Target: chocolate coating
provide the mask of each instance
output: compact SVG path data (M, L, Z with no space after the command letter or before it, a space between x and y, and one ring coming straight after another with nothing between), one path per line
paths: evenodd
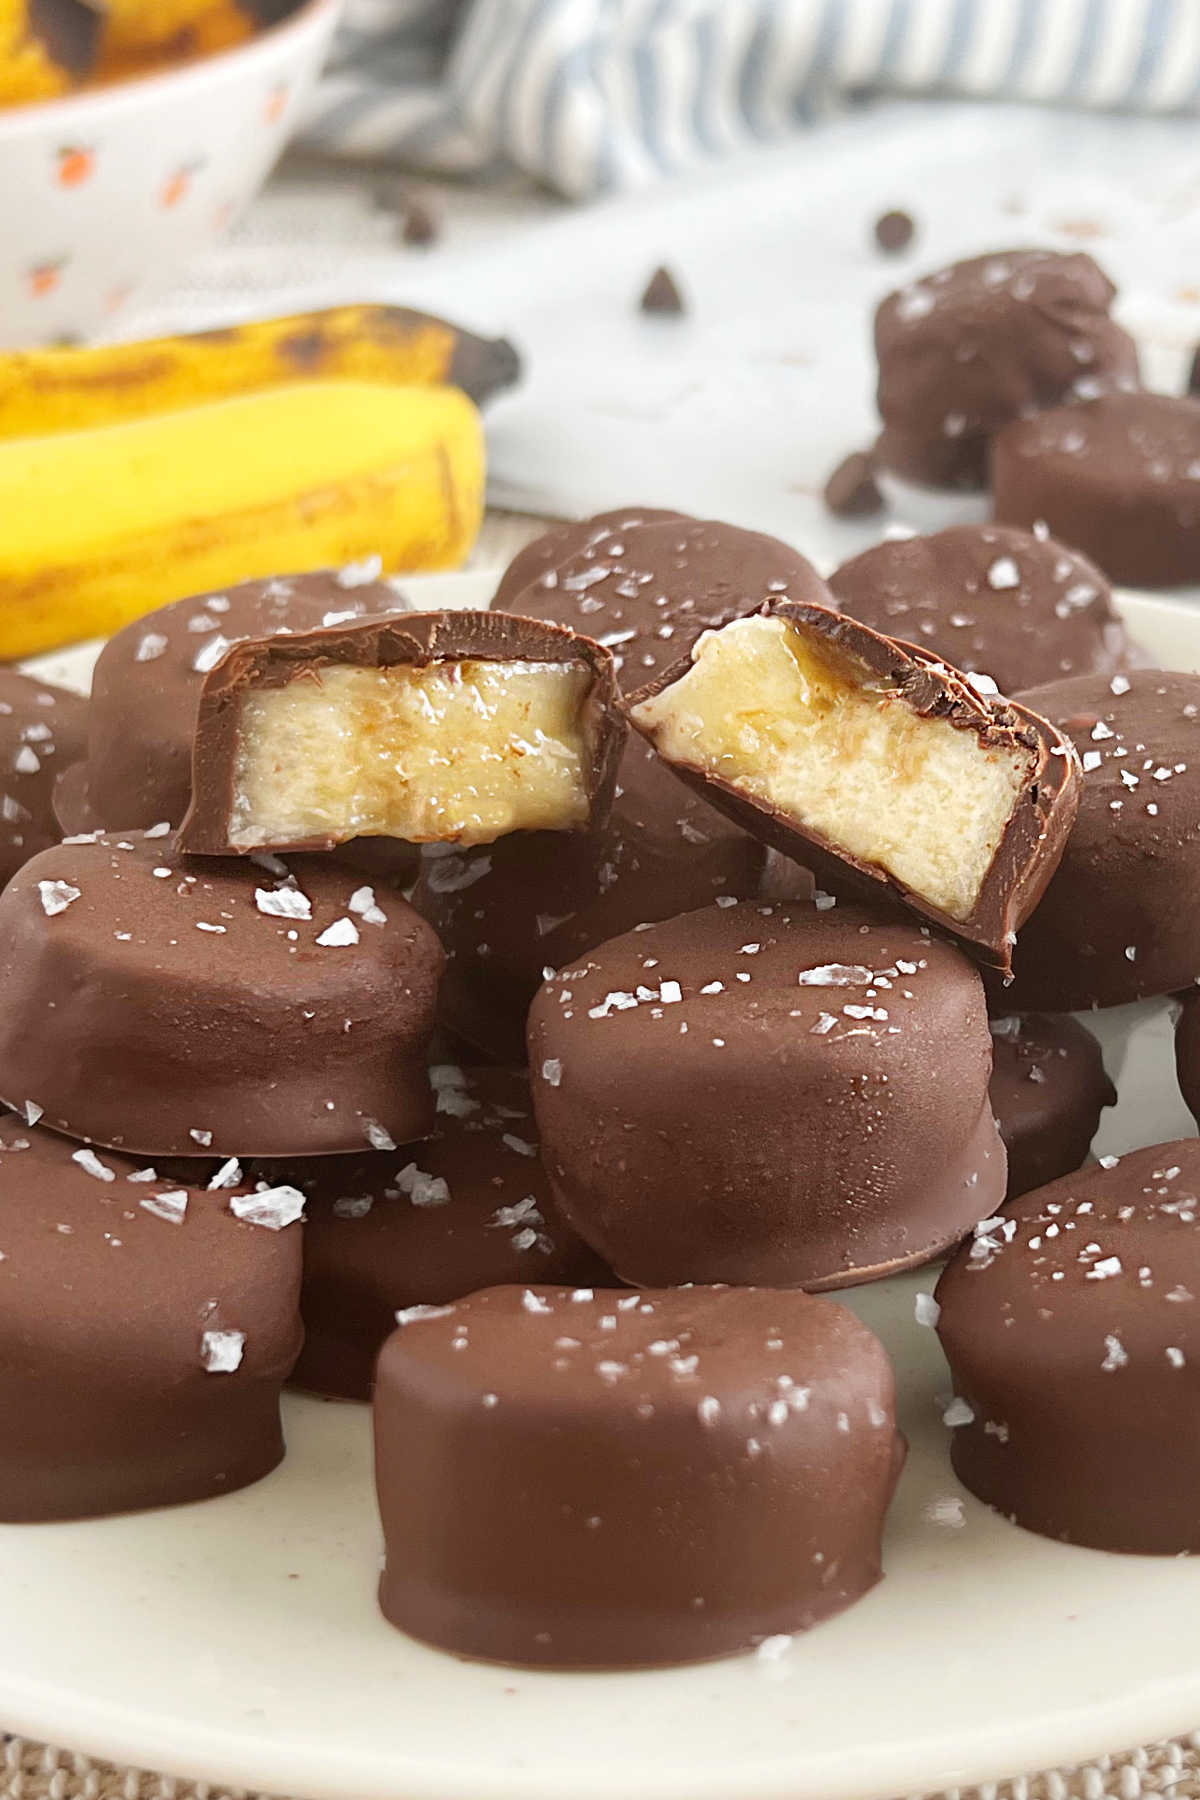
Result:
M1183 1098L1196 1119L1200 1123L1200 995L1193 991L1184 996L1176 1028L1175 1048L1177 1074Z
M1200 1141L1190 1139L1131 1152L1110 1169L1089 1168L1017 1200L951 1262L938 1284L939 1332L958 1393L974 1416L953 1431L954 1471L973 1493L1026 1528L1050 1537L1108 1550L1169 1554L1200 1549L1200 1444L1194 1426L1200 1400Z
M926 1260L968 1233L1004 1196L1005 1158L987 1100L992 1052L979 976L963 955L907 919L885 919L859 908L735 905L698 911L613 940L545 983L530 1010L529 1043L535 1111L551 1187L567 1219L625 1281L647 1285L721 1281L829 1288L882 1276Z
M6 1452L0 1464L0 1518L7 1522L78 1518L204 1499L243 1487L267 1474L284 1456L278 1395L299 1350L300 1228L295 1224L275 1231L236 1217L229 1207L250 1192L245 1186L210 1193L162 1176L147 1181L137 1163L108 1152L97 1158L63 1137L5 1115L0 1124L0 1418Z
M425 667L443 662L522 662L584 666L592 678L580 721L587 757L583 773L592 824L601 825L609 813L625 736L624 721L615 709L616 685L612 655L589 637L533 619L489 611L450 610L368 619L311 632L295 632L236 644L205 679L197 715L192 768L192 800L180 832L180 844L192 854L223 855L239 852L233 833L242 707L248 695L297 683L320 683L323 671L333 666L364 668ZM332 836L287 841L270 847L287 850L332 849L347 840Z
M1124 628L1114 609L1110 584L1095 566L1058 542L1014 528L994 525L961 525L931 535L883 541L842 565L828 580L838 608L871 628L940 656L958 670L989 675L1004 695L1083 672L1112 673L1127 665L1128 647Z
M58 772L81 756L87 729L88 702L79 696L8 668L0 668L0 819L0 887L30 858L59 840L61 835L53 808L54 785Z
M1006 424L1069 399L1138 385L1137 353L1132 339L1108 315L1116 289L1090 256L1028 249L997 252L952 264L898 290L883 300L875 316L875 343L879 368L877 401L884 428L877 451L880 461L900 476L935 487L986 486L989 440ZM1079 542L1067 531L1057 530L1069 542ZM1018 524L1033 521L1002 514Z
M192 750L199 701L207 673L220 660L224 643L319 628L331 615L374 616L400 611L404 605L394 588L380 581L346 587L332 570L248 582L219 595L180 600L138 619L106 642L94 671L89 728L86 812L80 811L78 790L64 825L72 833L99 828L126 831L160 823L181 824L191 798Z
M359 1149L381 1132L396 1143L424 1137L432 1124L433 1101L425 1069L442 954L431 930L397 894L388 893L372 921L356 874L323 857L293 859L294 887L250 862L196 862L180 857L169 838L134 836L62 844L27 863L0 896L0 974L6 1001L0 1021L0 1095L17 1107L30 1099L43 1109L45 1124L85 1140L152 1155L295 1155Z
M439 1067L431 1071L438 1091L438 1119L432 1138L401 1151L260 1165L257 1172L272 1182L295 1185L306 1195L302 1310L306 1339L292 1382L324 1396L369 1400L378 1352L395 1328L397 1311L420 1305L442 1306L480 1288L527 1281L572 1284L611 1282L611 1274L556 1213L537 1149L527 1075L514 1069Z
M435 927L448 953L441 1016L450 1028L491 1054L510 1061L522 1055L526 1012L546 966L563 966L609 936L707 904L718 896L757 894L765 861L765 849L696 794L688 793L637 734L630 734L618 774L617 795L607 828L581 839L538 833L423 863L413 902ZM493 605L579 630L612 647L620 681L626 689L669 665L704 630L737 616L777 591L828 598L824 585L805 559L778 540L734 527L629 508L553 532L522 551L501 583Z
M1083 758L1079 812L1061 862L1037 910L1022 929L1014 955L1015 982L998 1002L1007 1010L1059 1012L1110 1006L1187 988L1200 973L1200 915L1181 899L1193 891L1200 866L1200 675L1139 669L1108 679L1094 674L1044 686L1020 696L1072 737Z
M1015 423L997 437L992 458L995 518L1023 526L1042 519L1056 535L1088 554L1117 583L1167 587L1200 581L1200 400L1152 393L1119 393Z
M822 606L779 599L763 605L761 615L777 618L805 635L818 648L826 646L853 670L853 679L897 696L918 717L943 721L976 737L981 750L1007 756L1023 750L1032 755L1032 771L1005 825L970 913L958 918L900 880L881 864L862 860L797 817L783 814L745 788L685 762L671 762L674 772L768 844L808 868L823 888L875 900L899 898L907 907L964 942L982 960L1007 973L1016 934L1035 908L1061 858L1078 807L1079 769L1069 741L1040 714L1015 702L985 699L957 672L918 647L905 645ZM689 673L690 662L680 662L626 700L627 717L641 730L635 707Z
M629 1667L694 1661L744 1650L775 1634L802 1631L851 1605L881 1577L880 1531L905 1451L894 1421L894 1375L880 1342L843 1307L794 1293L717 1289L646 1293L510 1288L488 1289L445 1311L402 1325L381 1354L375 1400L376 1473L387 1552L379 1599L385 1616L401 1629L458 1654L553 1667Z
M1014 1198L1079 1169L1086 1160L1103 1108L1116 1104L1117 1094L1105 1071L1099 1043L1071 1016L1027 1015L992 1020L993 1068L989 1089L990 1101L1008 1156L1007 1198Z

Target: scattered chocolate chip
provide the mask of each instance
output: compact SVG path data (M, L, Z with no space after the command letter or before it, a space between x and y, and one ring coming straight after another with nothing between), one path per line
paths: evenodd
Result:
M823 495L828 510L838 517L861 517L876 513L884 507L884 498L876 482L871 457L864 452L854 452L847 456L834 470L825 484Z
M427 206L416 198L409 196L401 233L403 243L412 246L425 246L435 243L441 234L438 219Z
M899 254L911 244L916 231L915 222L909 214L901 210L892 210L885 213L876 220L874 227L874 237L879 248L886 254Z
M660 265L654 272L641 296L640 309L646 313L669 315L681 315L685 313L686 307L676 280L668 268Z
M1186 389L1187 394L1194 396L1200 396L1200 347L1199 345L1193 355L1189 370Z

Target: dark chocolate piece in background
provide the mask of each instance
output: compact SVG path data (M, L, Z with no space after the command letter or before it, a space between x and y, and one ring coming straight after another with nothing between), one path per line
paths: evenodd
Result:
M377 897L356 872L323 857L212 862L184 858L169 838L135 835L64 844L44 852L20 870L0 896L0 973L6 1000L0 1019L0 1095L16 1107L34 1101L46 1124L71 1136L149 1156L289 1156L381 1148L426 1136L434 1119L425 1053L432 1031L442 952L432 931L396 892Z
M413 899L440 935L448 958L441 999L443 1023L490 1054L514 1061L523 1057L526 1013L546 966L565 966L596 944L638 925L700 907L721 896L748 897L758 893L765 862L765 847L680 783L637 734L629 734L608 827L587 837L547 834L512 837L490 847L424 860ZM808 560L776 538L727 525L632 506L551 531L521 551L499 585L493 605L582 631L612 648L620 682L628 689L671 663L704 630L740 615L777 592L828 600L828 592Z
M368 1401L379 1350L395 1328L397 1312L416 1306L443 1306L481 1288L513 1283L612 1284L611 1273L557 1214L539 1156L527 1074L512 1068L439 1065L431 1070L439 1112L432 1137L394 1152L255 1164L255 1174L272 1183L294 1184L306 1197L301 1307L306 1337L292 1384L326 1396Z
M648 314L681 316L687 311L685 303L676 278L667 266L659 266L650 277L640 299L640 311Z
M1117 1092L1105 1071L1099 1043L1082 1025L1069 1015L1012 1015L992 1020L993 1069L989 1090L991 1104L1008 1156L1007 1197L1011 1200L1083 1167L1104 1108L1116 1104Z
M955 1473L970 1491L1029 1531L1097 1549L1163 1555L1200 1550L1200 1442L1194 1426L1200 1402L1200 1141L1194 1138L1129 1152L1109 1168L1088 1168L1014 1201L954 1258L937 1285L938 1330L966 1421L953 1428L951 1452Z
M881 1578L881 1530L905 1453L895 1422L894 1376L882 1344L846 1310L834 1303L762 1289L650 1292L504 1287L401 1325L381 1353L375 1399L376 1476L387 1553L379 1602L393 1625L457 1654L546 1667L623 1668L694 1661L749 1649L766 1638L806 1629L850 1606Z
M58 771L75 763L84 752L89 703L80 696L9 668L0 668L0 887L31 857L58 842L61 835L52 803Z
M1069 739L1037 713L1016 703L983 699L964 676L917 647L904 645L822 606L783 599L767 603L755 617L779 621L804 636L807 651L826 663L835 683L857 684L893 699L915 718L947 724L976 738L981 754L1028 759L1028 772L969 910L954 914L899 879L881 863L853 854L794 815L784 815L742 783L681 760L670 761L676 773L764 841L808 867L823 888L884 902L897 900L968 946L973 953L1006 974L1017 933L1036 906L1059 861L1078 806L1079 770ZM695 664L682 661L625 701L628 718L657 748L662 735L647 724L642 706L684 679ZM938 799L932 787L929 812L932 830L937 830Z
M1112 673L1126 666L1130 647L1105 576L1087 559L1045 535L999 525L968 524L924 536L885 540L849 560L828 578L837 607L877 631L940 656L954 668L990 676L1004 695L1083 672Z
M1200 346L1193 354L1189 367L1185 391L1187 395L1194 397L1200 396Z
M191 1186L108 1151L98 1153L6 1114L0 1123L0 1420L6 1450L0 1465L0 1519L9 1522L80 1518L199 1500L234 1491L266 1475L284 1456L278 1396L300 1349L300 1225L272 1229L236 1214L252 1200L246 1184L213 1192ZM266 1214L282 1221L293 1209L275 1205Z
M1005 1156L987 1098L993 1055L979 974L957 949L903 916L889 918L850 906L743 904L711 907L613 939L544 983L530 1010L529 1047L534 1103L546 1169L563 1214L625 1281L650 1285L721 1281L828 1289L884 1276L927 1260L956 1242L999 1205L1005 1190Z
M1022 526L1043 519L1051 531L1092 558L1115 583L1169 587L1200 581L1200 399L1151 393L1117 393L1013 423L997 437L992 458L995 518Z
M879 461L899 476L933 487L985 487L990 439L1004 425L1070 399L1138 385L1137 351L1132 338L1109 316L1116 288L1089 255L1036 249L999 251L950 265L906 285L883 300L875 316L875 343L879 369L877 402L884 429L878 445ZM1068 530L1057 530L1067 542L1081 543ZM1033 521L1008 514L1010 522L1027 524Z
M181 845L191 854L236 855L251 849L315 850L332 849L352 838L334 833L282 841L239 842L236 826L236 782L243 703L250 694L284 688L294 682L319 684L325 668L425 668L444 663L537 663L581 667L591 675L590 688L580 710L584 744L583 774L590 828L602 827L610 808L626 734L616 706L616 684L612 654L585 635L529 618L488 611L447 610L368 619L308 632L286 634L234 644L206 678L199 702L193 751L192 801L180 832ZM513 761L528 754L528 745L511 751Z
M1019 698L1073 738L1081 757L1080 809L1060 864L1038 908L1022 930L1014 956L1015 982L995 999L1002 1010L1058 1012L1111 1006L1186 989L1200 974L1200 911L1190 903L1200 872L1200 675L1139 669L1112 676L1082 676L1027 691Z
M873 453L853 452L836 467L827 480L823 492L824 503L831 513L839 517L866 517L881 511L886 503L875 478Z
M1200 994L1194 989L1183 997L1176 1029L1175 1045L1177 1074L1182 1095L1194 1117L1200 1124Z
M916 231L915 223L911 215L901 209L892 209L877 217L873 229L873 237L878 248L886 254L893 255L901 253L911 245Z

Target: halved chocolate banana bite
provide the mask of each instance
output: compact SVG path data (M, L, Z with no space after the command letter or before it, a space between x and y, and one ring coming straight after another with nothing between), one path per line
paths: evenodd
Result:
M235 644L209 675L200 699L193 759L193 796L180 841L190 853L220 855L289 848L330 848L356 837L386 837L420 843L485 844L514 831L578 831L602 824L610 806L624 737L611 651L565 628L517 616L473 611L445 611L384 618Z
M1027 707L985 697L967 676L926 654L816 604L780 599L697 639L690 656L625 701L627 716L670 766L747 829L809 868L831 891L894 897L964 942L978 958L1007 973L1016 932L1035 907L1058 863L1078 807L1079 761L1067 736Z

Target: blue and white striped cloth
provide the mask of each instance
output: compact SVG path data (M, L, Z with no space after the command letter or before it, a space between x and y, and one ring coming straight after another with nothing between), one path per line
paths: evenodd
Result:
M469 173L514 166L570 198L583 199L692 168L717 155L793 131L839 95L858 90L1007 98L1148 111L1190 111L1200 109L1200 0L350 0L336 55L309 116L308 143L349 156L381 158L440 172Z

